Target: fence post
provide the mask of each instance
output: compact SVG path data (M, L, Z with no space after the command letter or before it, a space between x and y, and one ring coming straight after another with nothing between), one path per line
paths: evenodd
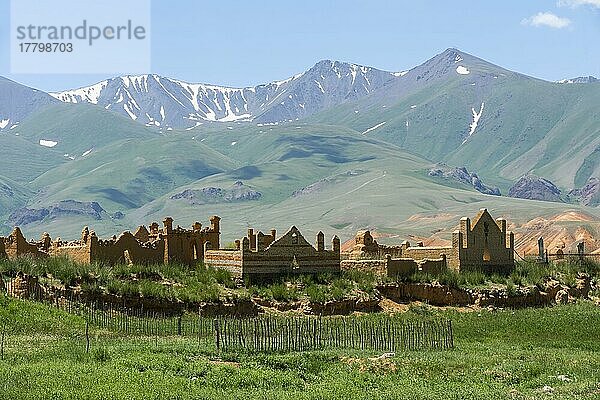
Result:
M4 360L4 348L5 338L6 326L7 325L3 324L2 331L0 347L0 359Z
M198 312L198 333L197 331L198 337L198 347L200 347L200 331L202 328L202 317L200 316L200 312Z
M182 336L182 317L183 316L179 315L177 321L177 332L178 336Z
M215 317L214 323L215 335L215 339L217 351L220 351L220 337L219 324L219 320L216 318Z
M89 353L90 347L89 330L89 325L87 319L86 322L85 328L86 346L86 353Z

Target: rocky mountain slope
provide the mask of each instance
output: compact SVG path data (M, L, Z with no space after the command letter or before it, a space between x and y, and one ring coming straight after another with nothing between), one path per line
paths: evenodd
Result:
M146 125L167 128L187 128L196 126L204 122L216 122L253 121L271 123L296 120L333 106L362 97L400 78L402 74L382 71L369 67L336 61L322 60L307 71L283 80L246 88L235 88L197 83L189 83L153 74L147 75L115 77L90 86L51 94L55 98L64 102L96 104Z
M428 175L432 177L443 179L447 181L461 183L465 185L470 186L481 193L499 196L502 194L497 187L492 187L485 185L477 175L473 172L470 173L465 167L449 167L446 165L441 164L429 170Z
M505 191L522 176L530 172L548 179L564 189L580 188L591 176L600 176L600 125L597 118L596 104L600 103L600 83L578 84L560 84L541 80L510 71L455 49L449 49L408 72L399 81L365 97L322 112L307 119L312 122L341 125L399 146L407 151L433 161L477 171L479 177Z
M586 183L583 187L571 190L568 195L572 197L576 200L581 204L588 206L596 206L600 205L600 179L595 177L591 177Z
M561 190L549 180L529 174L520 178L508 191L508 196L518 198L534 200L550 201L561 202Z

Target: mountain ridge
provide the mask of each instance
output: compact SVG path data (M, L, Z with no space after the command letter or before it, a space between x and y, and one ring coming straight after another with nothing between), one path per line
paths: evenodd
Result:
M55 99L65 102L78 103L85 102L95 104L142 122L146 125L167 128L192 128L206 122L219 122L254 121L271 123L295 120L313 113L329 105L335 105L348 98L355 98L381 87L390 81L401 77L402 73L390 72L356 64L329 60L321 60L308 70L285 79L243 88L201 83L192 83L155 74L127 75L110 78L91 85L75 89L49 93Z

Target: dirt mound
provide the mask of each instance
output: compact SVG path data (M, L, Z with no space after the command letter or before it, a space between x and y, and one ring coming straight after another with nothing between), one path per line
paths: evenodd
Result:
M408 304L406 304L398 303L392 300L387 298L383 298L379 303L379 306L383 312L390 314L406 312L409 308Z
M368 372L376 374L383 374L383 375L397 371L397 366L392 359L395 355L395 353L385 353L379 356L366 358L341 357L340 361L350 366L355 367L361 372Z

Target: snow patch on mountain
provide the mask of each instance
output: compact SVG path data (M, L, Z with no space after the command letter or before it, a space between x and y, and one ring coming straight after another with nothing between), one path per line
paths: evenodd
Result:
M276 81L272 82L277 88L290 82L298 79L304 75L304 73L299 73L287 79L283 80Z
M386 124L387 121L384 121L374 126L367 129L360 134L364 135L376 129L377 129L385 124Z
M467 68L461 65L460 65L456 67L456 72L461 75L467 75L471 72Z
M0 129L4 129L9 124L10 120L11 119L3 119L1 120L0 121Z
M322 86L320 82L316 80L314 81L319 88L322 93L323 93L324 95L325 91Z
M131 105L128 103L126 103L122 105L124 109L132 120L136 121L138 117L137 116L131 109Z
M55 147L58 143L58 142L50 140L42 139L39 140L39 145L50 148Z
M108 85L108 80L105 80L90 86L77 89L69 91L62 92L48 93L53 97L59 100L64 102L77 103L88 102L86 103L96 104L98 103L98 99L102 91Z
M583 76L585 77L580 77L568 79L563 79L556 82L556 83L565 84L577 84L592 83L600 81L599 79L593 76Z
M464 144L467 140L470 137L474 134L477 127L480 119L483 112L485 102L482 102L480 108L479 112L476 111L475 108L471 108L473 120L471 124L469 126L469 133L468 137L463 140L462 144Z

